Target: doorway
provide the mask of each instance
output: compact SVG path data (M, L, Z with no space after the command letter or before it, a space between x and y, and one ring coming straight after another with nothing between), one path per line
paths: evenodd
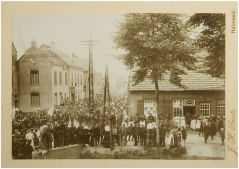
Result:
M191 117L195 115L195 106L184 106L183 109L183 115L185 116L187 113L188 111L191 115Z

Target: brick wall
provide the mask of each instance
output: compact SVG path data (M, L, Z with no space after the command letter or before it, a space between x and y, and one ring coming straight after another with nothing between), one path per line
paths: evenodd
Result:
M167 114L172 117L173 113L173 107L172 105L173 99L195 99L196 103L195 104L194 110L196 115L199 115L199 106L200 102L209 102L210 104L210 109L211 115L217 116L217 101L220 100L225 100L225 91L168 91L166 92L160 92L159 95L159 113L166 114ZM153 91L147 91L149 92L142 91L139 91L135 92L129 92L129 102L128 100L129 107L128 111L130 116L142 111L143 110L137 110L141 107L136 104L141 102L137 101L138 100L151 99L155 99L155 92Z

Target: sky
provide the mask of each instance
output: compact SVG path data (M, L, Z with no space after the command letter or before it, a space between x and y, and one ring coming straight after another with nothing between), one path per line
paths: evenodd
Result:
M12 14L12 40L15 46L18 53L18 59L24 54L25 50L29 48L33 39L37 42L38 47L43 44L47 44L50 45L52 41L55 43L55 47L62 50L70 56L71 56L73 52L77 56L83 58L88 58L89 54L89 47L82 42L90 39L90 31L92 40L97 40L101 41L95 43L100 44L93 47L93 59L94 67L96 70L104 75L105 69L105 65L108 64L109 76L114 78L117 74L123 76L127 80L129 73L122 61L117 60L113 56L121 54L125 51L121 50L117 50L114 48L115 46L111 37L117 30L116 23L123 20L123 16L120 14Z

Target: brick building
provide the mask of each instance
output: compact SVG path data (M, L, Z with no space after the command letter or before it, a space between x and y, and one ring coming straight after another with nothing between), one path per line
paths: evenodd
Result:
M168 114L170 118L179 115L184 115L188 112L197 116L202 115L205 117L214 116L218 117L221 116L225 116L225 79L213 78L209 75L204 74L196 71L186 71L187 75L181 75L181 83L185 88L179 87L174 85L169 82L169 75L165 74L163 80L159 80L159 114ZM137 85L133 85L131 81L131 77L129 77L128 90L128 105L129 115L140 114L145 114L147 117L150 112L156 117L155 87L151 80L146 78L144 81Z
M80 65L76 57L73 53L72 57L68 56L67 54L60 50L55 47L53 41L50 46L44 44L37 48L37 42L33 40L31 43L31 47L24 53L18 61L19 90L19 110L25 112L32 112L38 110L46 109L51 107L54 105L60 105L61 100L65 101L77 101L83 98L83 69Z

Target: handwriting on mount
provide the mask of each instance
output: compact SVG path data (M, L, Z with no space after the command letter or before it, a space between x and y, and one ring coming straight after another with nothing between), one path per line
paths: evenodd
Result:
M236 157L238 157L238 153L236 152L235 148L233 148L228 145L228 150L233 152Z
M228 120L228 127L233 131L235 131L235 110L231 110L233 111L230 111L232 118L231 120Z
M228 120L228 124L227 137L228 143L227 147L229 151L233 152L233 153L237 158L238 156L238 154L235 147L232 146L235 146L236 140L236 132L235 134L236 125L235 110L232 110L231 112L230 110L231 118L232 119Z

